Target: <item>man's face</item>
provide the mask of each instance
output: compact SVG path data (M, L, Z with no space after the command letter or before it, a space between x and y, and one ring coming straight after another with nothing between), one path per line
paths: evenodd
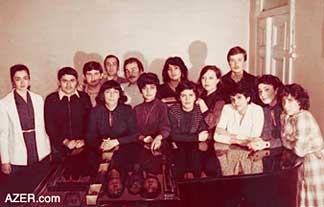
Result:
M129 83L136 83L136 82L139 77L141 73L138 66L136 62L134 62L127 64L125 67L125 76Z
M234 55L233 55L229 57L229 65L231 69L231 71L235 73L239 73L243 72L244 68L245 70L245 65L244 54L242 53Z
M108 76L112 77L117 76L117 73L119 69L119 67L117 59L113 57L109 58L108 58L104 64L105 64L106 72Z
M84 77L86 81L87 84L94 87L99 85L101 80L103 76L103 74L98 70L90 70L92 71L87 71Z
M64 74L59 81L59 84L61 89L64 93L68 95L72 95L76 90L78 82L75 76L68 74Z

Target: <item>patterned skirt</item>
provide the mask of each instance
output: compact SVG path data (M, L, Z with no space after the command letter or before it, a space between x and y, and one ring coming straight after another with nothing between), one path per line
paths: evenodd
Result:
M297 202L297 207L324 207L324 150L316 153L312 153L305 156L303 164L300 166L298 174Z

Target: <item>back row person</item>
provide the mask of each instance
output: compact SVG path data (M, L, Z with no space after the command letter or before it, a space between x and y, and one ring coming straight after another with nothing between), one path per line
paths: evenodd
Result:
M91 102L93 107L97 104L95 99L99 92L101 86L105 80L103 79L104 75L103 73L103 69L100 63L95 61L90 61L83 65L83 74L84 82L83 91L87 93L90 97ZM119 59L114 55L107 55L105 59L104 60L104 66L107 77L107 80L114 80L121 84L126 82L128 81L124 78L118 76L119 66L120 68Z

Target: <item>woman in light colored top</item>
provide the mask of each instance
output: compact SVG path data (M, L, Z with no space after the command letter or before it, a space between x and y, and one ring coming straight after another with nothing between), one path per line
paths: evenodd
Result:
M305 207L309 206L316 207L324 206L324 179L323 175L324 169L324 143L319 126L311 113L308 111L309 107L309 97L306 91L298 84L285 85L282 100L284 113L281 116L282 129L281 133L283 146L293 151L298 156L303 158L303 164L298 169L297 206L301 206Z
M3 173L8 174L19 169L28 169L26 167L33 166L41 161L50 154L50 141L45 131L44 120L44 103L41 96L29 91L30 85L30 76L29 69L24 65L15 65L10 68L11 79L13 87L13 91L11 92L1 100L5 120L7 120L7 128L1 133L0 142L1 168Z
M229 144L247 145L250 141L255 139L259 139L261 134L264 122L264 117L262 107L250 102L251 100L250 90L247 88L240 86L234 88L230 93L231 104L226 104L223 108L220 119L217 125L214 135L214 141Z

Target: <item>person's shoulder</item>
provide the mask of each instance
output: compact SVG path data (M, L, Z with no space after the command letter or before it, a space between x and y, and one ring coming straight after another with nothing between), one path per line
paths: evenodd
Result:
M106 106L100 105L99 104L97 105L91 109L91 113L101 113L106 110L105 107Z
M6 102L13 97L13 91L11 91L11 92L5 95L1 100L1 101L5 103Z
M155 100L155 104L160 108L168 108L168 105L167 104L163 102L159 99L156 98Z
M90 96L85 92L83 91L79 91L78 89L78 93L81 99L82 98L86 98Z
M296 115L297 119L301 119L309 121L313 120L314 118L311 112L307 110L302 110Z
M58 93L59 92L55 91L51 93L46 96L45 100L50 101L56 100L57 99L58 101Z
M263 114L263 110L264 110L262 106L261 108L261 106L254 103L250 103L249 105L252 110L258 112L262 112Z
M128 82L127 79L122 77L118 76L116 81L120 84L123 84Z
M39 99L43 99L41 95L31 91L29 91L29 94L33 97Z
M181 110L181 106L180 103L176 103L172 105L169 107L170 114L171 113L179 112Z
M233 111L234 111L232 104L226 104L224 105L222 110L226 112Z
M228 72L221 77L222 80L225 80L231 78L231 71Z
M244 70L244 74L245 78L253 80L256 80L257 79L256 76L255 76L248 72Z
M120 109L118 110L127 111L132 111L133 110L131 106L132 105L126 104L119 104L118 108Z
M134 107L135 112L136 111L140 110L145 107L145 102L139 104L135 106Z

